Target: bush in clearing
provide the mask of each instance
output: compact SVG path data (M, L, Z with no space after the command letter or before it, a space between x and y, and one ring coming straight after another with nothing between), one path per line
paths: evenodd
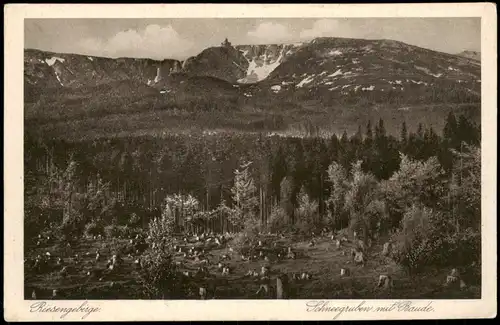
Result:
M184 294L184 290L181 276L183 275L177 271L172 255L167 251L156 248L150 248L141 256L141 268L140 277L146 296L151 299L169 299L182 298Z
M115 225L109 225L104 227L104 233L107 238L119 238L117 237L126 238L132 238L136 236L137 234L141 233L141 229L140 228L136 228L130 227L127 225L123 226Z
M287 218L286 212L283 207L280 206L275 204L272 207L269 219L269 222L267 226L268 230L274 233L281 231L283 231L286 226L286 216Z
M434 256L438 251L442 244L441 233L435 227L441 217L431 209L421 206L414 205L406 211L401 222L401 229L396 232L393 236L394 246L394 250L393 257L396 262L404 267L410 274L418 272L425 266L434 263L436 256Z
M395 261L404 267L410 274L418 272L429 266L452 267L458 267L467 268L472 265L478 265L480 258L480 234L469 228L462 232L457 232L448 214L437 212L429 208L422 206L414 205L404 213L402 224L402 228L394 234L393 238L395 251L393 257Z
M91 237L104 234L104 227L100 224L94 221L91 222L86 224L84 228L84 235L87 237Z
M134 227L139 226L141 222L141 219L135 212L131 214L128 221L128 225L132 227Z
M80 237L83 232L85 226L84 217L77 209L71 209L64 214L62 225L58 227L59 238L63 241L72 241Z
M155 218L150 221L148 229L149 247L141 257L141 270L140 275L145 292L148 297L154 299L163 299L182 298L185 292L181 275L177 270L174 262L172 253L169 248L172 246L172 238L174 227L174 217L169 205L165 204L160 218Z
M255 242L259 235L261 228L261 226L258 220L252 218L245 221L243 230L236 235L232 242L232 245L237 252L241 253L245 253L249 248Z
M295 226L296 233L300 236L309 236L311 232L321 227L318 216L318 202L310 199L309 195L308 195L305 190L303 186L300 191L297 199L298 203L298 207L295 211L295 216L297 219Z

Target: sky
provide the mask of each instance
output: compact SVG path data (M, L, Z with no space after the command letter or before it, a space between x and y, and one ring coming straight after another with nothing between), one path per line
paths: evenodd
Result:
M277 19L231 18L183 18L181 19L25 19L25 47L61 53L73 53L114 58L119 57L150 58L159 60L169 58L183 60L200 52L209 46L219 46L226 36L232 44L258 44L291 43L308 41L316 37L340 37L374 39L391 39L434 50L454 54L465 50L480 51L480 18L282 18Z

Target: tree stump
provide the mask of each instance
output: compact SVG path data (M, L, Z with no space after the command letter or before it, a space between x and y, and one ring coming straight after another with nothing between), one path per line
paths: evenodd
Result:
M340 272L341 277L351 276L350 275L350 270L346 268L342 268Z
M391 251L392 247L391 243L387 242L383 245L383 249L382 254L384 256L389 256L389 255Z
M200 299L203 300L205 300L207 297L207 289L204 287L200 287L199 290Z
M393 286L392 278L390 276L386 275L380 275L379 278L377 286L379 288L387 289L391 289Z
M363 252L356 252L354 257L354 261L356 264L360 264L364 266L365 262L365 260Z

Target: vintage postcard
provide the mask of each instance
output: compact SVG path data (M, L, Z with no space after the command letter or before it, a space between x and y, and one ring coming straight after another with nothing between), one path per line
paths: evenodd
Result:
M345 320L491 318L496 317L496 173L497 161L496 6L490 3L444 4L259 5L255 4L94 5L46 4L7 5L5 10L4 257L4 316L7 321Z

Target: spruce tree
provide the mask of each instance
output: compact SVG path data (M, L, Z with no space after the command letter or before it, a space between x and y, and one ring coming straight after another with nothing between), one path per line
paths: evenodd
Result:
M256 187L249 169L252 162L243 162L235 172L234 184L231 191L235 205L234 210L234 216L232 217L233 225L241 227L247 221L255 219L256 215L256 209L258 205L258 199L256 195Z
M446 119L446 123L443 130L443 135L444 139L452 148L456 148L460 141L457 136L457 131L458 127L457 122L455 116L451 111Z
M287 222L290 223L293 221L293 186L292 182L289 177L284 177L280 184L280 205L279 205L283 210L285 213L287 217Z
M408 133L407 126L405 121L404 120L402 124L401 131L400 140L403 148L407 145L408 141Z

